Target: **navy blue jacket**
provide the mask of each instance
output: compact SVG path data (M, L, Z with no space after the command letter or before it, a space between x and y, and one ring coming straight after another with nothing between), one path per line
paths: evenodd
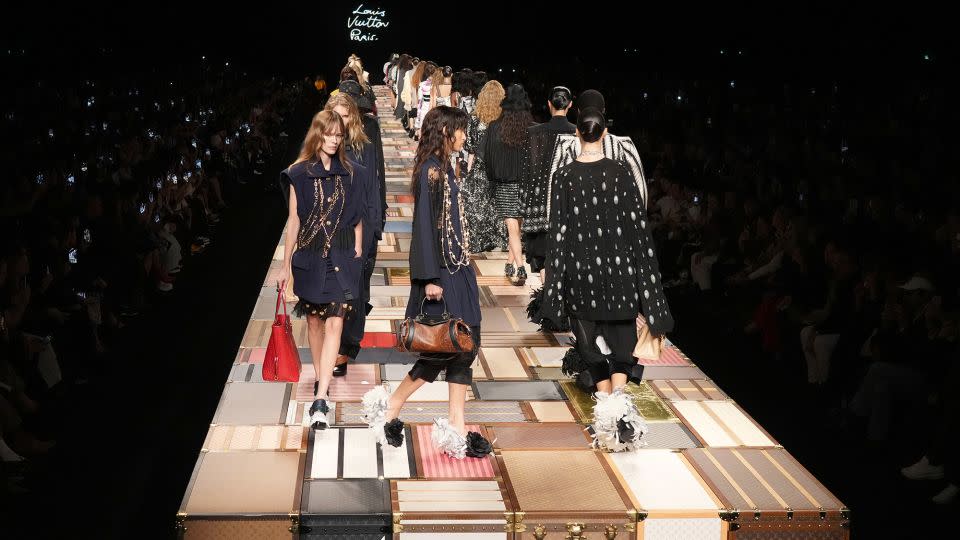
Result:
M353 147L347 146L347 157L352 163L361 165L355 168L355 176L360 182L365 194L365 205L363 209L364 228L363 233L365 258L374 258L376 254L376 242L382 238L383 224L382 192L380 183L376 177L376 160L377 152L374 144L369 143L364 146L362 152L356 152Z
M311 283L310 290L306 290L294 283L296 294L308 299L322 289L327 257L332 261L336 277L347 301L360 298L362 293L363 262L367 255L365 246L361 246L361 256L356 258L354 226L366 215L366 179L369 173L363 166L351 162L353 175L334 156L329 170L325 170L320 162L302 162L292 165L281 174L288 180L296 195L298 217L303 225L315 203L314 178L328 179L333 176L340 176L344 185L345 195L339 224L334 232L328 257L322 256L323 233L318 234L310 246L299 246L291 258L292 265L300 270L317 271L318 282Z
M450 163L442 163L437 157L431 157L424 164L418 176L414 194L415 202L412 238L409 259L411 275L411 288L406 311L406 318L419 314L427 283L443 287L443 299L452 317L463 319L469 326L479 326L481 321L478 284L476 274L472 266L449 267L443 250L452 250L455 258L461 254L459 247L447 245L445 227L441 220L444 201L444 181L449 185L451 224L457 237L463 237L463 224L459 221L458 190ZM437 315L443 311L443 302L428 302L423 306L426 313Z

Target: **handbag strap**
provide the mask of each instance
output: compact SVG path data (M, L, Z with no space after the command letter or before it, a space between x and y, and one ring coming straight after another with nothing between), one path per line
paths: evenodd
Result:
M414 340L415 329L416 325L411 322L413 321L406 320L401 326L401 333L405 333L405 335L402 335L400 342L403 344L406 351L411 351Z
M461 347L457 338L458 324L459 320L451 320L448 324L448 328L449 336L454 348L459 352L463 352Z
M286 281L284 280L279 283L277 290L278 292L277 302L275 308L275 318L279 314L281 304L283 307L283 312L285 317L288 317L287 308L284 294Z
M448 319L450 315L444 298L441 297L441 302L442 300L444 306L444 310L441 316ZM421 302L420 314L418 318L422 318L426 315L424 312L425 303L427 300L426 295Z

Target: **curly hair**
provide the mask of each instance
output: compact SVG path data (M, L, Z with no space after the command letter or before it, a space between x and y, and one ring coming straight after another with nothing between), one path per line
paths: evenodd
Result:
M488 125L500 117L502 111L500 105L505 95L505 91L502 85L496 80L489 80L483 87L478 95L476 105L476 114L479 120L485 124Z
M465 112L457 108L446 106L437 106L430 109L422 121L421 136L415 158L415 165L411 181L411 193L416 193L417 180L426 161L431 157L438 157L443 163L451 151L457 129L466 132L469 117Z
M500 120L500 139L506 146L514 148L522 146L528 138L527 129L534 122L530 111L532 105L524 88L519 84L512 84L506 90L506 94L501 104L502 114Z
M500 140L507 146L515 148L521 146L526 142L528 135L527 130L533 122L533 117L529 111L521 110L508 110L503 112L500 118Z

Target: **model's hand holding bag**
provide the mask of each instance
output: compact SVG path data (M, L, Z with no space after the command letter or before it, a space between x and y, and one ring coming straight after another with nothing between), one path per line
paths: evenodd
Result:
M424 307L427 297L421 303L420 315L406 319L401 323L397 333L398 341L398 350L405 352L430 353L455 353L468 352L474 349L473 337L469 326L461 318L453 318L448 311L444 300L444 312L439 315L431 315L424 312Z

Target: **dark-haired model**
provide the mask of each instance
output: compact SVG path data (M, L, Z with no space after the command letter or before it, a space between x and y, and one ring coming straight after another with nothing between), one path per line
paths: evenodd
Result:
M398 447L404 443L404 423L398 418L403 405L415 391L425 383L435 381L441 371L445 371L449 394L449 419L435 419L433 441L443 451L454 458L481 457L491 452L490 443L477 432L467 432L465 425L465 405L467 389L472 383L472 364L479 349L481 312L476 274L470 264L470 241L465 224L465 210L461 191L462 174L451 166L448 155L461 150L466 137L467 115L461 110L446 106L436 106L427 113L421 126L422 138L417 150L411 188L415 203L410 258L411 289L405 317L414 317L423 312L436 316L446 311L454 318L460 318L471 327L475 348L469 352L451 354L423 353L392 395L383 385L374 388L362 397L364 418L374 432L378 442Z
M581 150L575 161L557 170L551 181L550 225L546 255L546 278L541 315L559 325L569 321L576 339L575 347L596 387L593 429L594 445L612 452L637 448L646 427L624 387L628 381L639 382L643 371L631 354L637 342L637 325L646 324L653 335L662 335L673 329L673 319L663 293L658 265L639 190L631 170L625 164L603 157L602 140L607 133L605 116L596 108L581 109L577 124L577 134Z
M562 134L573 135L577 127L567 120L567 115L573 103L571 90L562 86L557 86L552 89L548 97L547 104L551 117L549 121L529 128L529 141L524 157L523 170L520 185L520 196L522 220L521 229L524 234L524 242L526 249L526 260L533 272L540 272L543 279L543 267L546 245L546 234L549 227L545 194L549 188L552 159L558 136Z
M527 130L534 124L530 110L532 105L524 88L518 84L513 84L506 88L505 96L500 104L502 112L499 118L490 123L480 151L487 169L487 173L493 187L494 201L497 212L504 221L508 235L508 255L505 267L505 275L512 280L513 285L521 286L525 283L527 276L522 250L520 231L520 204L519 185L521 178L523 155L526 148L529 135Z

